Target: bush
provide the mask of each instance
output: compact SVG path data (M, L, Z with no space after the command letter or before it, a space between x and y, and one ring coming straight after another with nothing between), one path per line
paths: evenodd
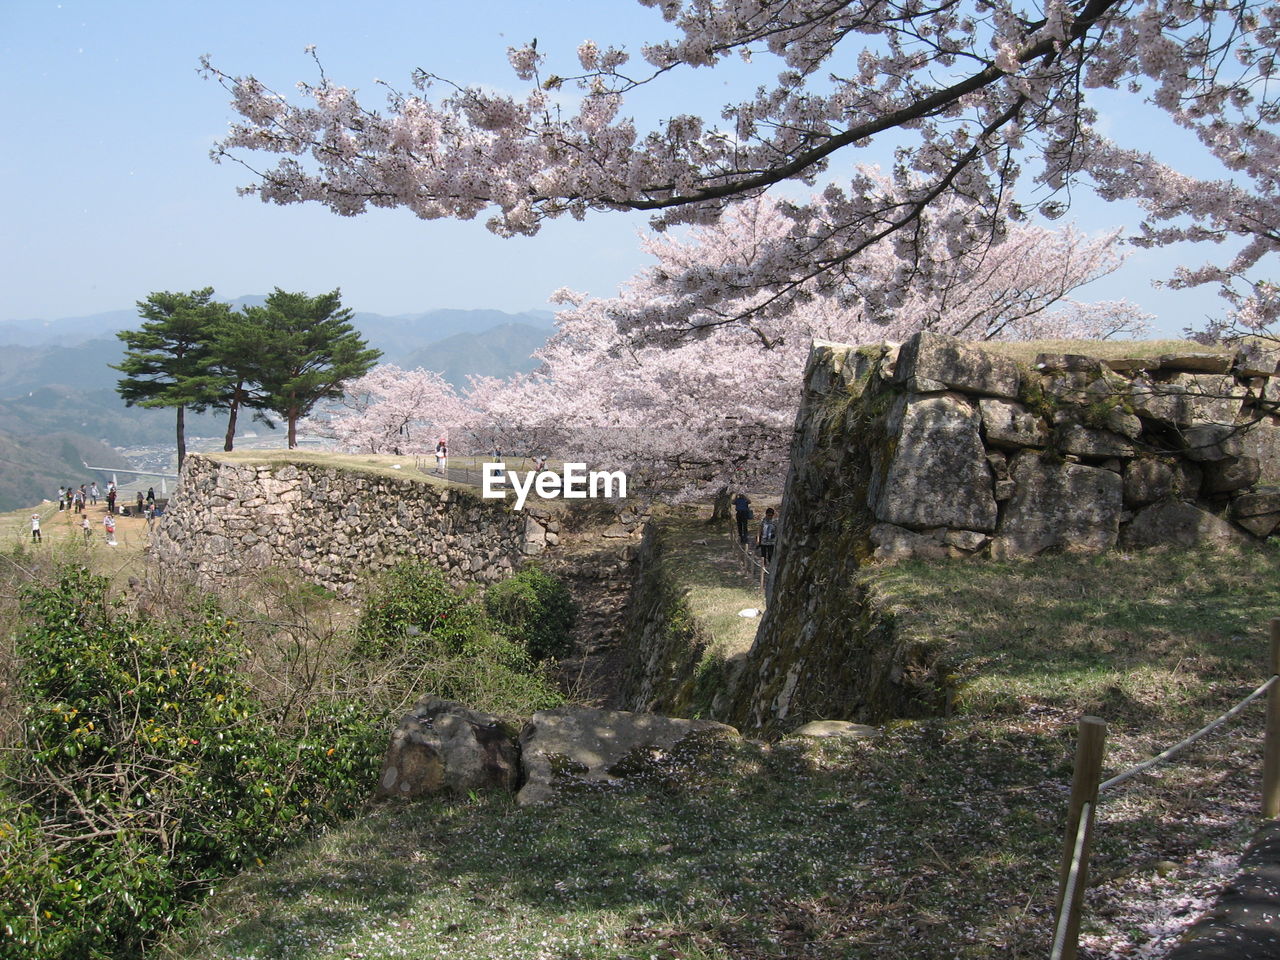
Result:
M388 572L375 584L366 601L353 650L357 669L382 673L382 684L399 693L408 692L416 698L430 693L486 712L521 717L563 702L562 697L522 644L511 640L470 592L453 590L437 569L421 562L403 564Z
M248 652L238 626L208 600L179 620L150 620L107 602L107 581L79 568L66 568L54 586L28 586L23 595L26 622L15 645L22 744L5 758L0 796L0 956L17 958L132 957L153 937L176 921L213 881L233 873L289 840L351 811L370 791L382 738L353 702L319 701L285 707L268 706L257 699L241 668Z
M401 563L380 577L373 591L367 598L357 631L356 652L360 657L376 658L418 646L456 655L480 639L489 628L483 610L450 586L438 569L422 562Z
M508 637L520 644L536 662L566 658L573 652L573 641L570 633L577 617L577 607L567 587L559 580L537 567L528 566L510 578L490 587L485 597L485 609Z

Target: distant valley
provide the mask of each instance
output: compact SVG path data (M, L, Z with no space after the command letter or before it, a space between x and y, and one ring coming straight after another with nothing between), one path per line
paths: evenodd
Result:
M127 467L129 463L112 448L174 447L174 411L125 406L115 390L120 374L109 366L119 362L124 348L115 333L141 324L135 310L117 310L85 317L56 320L15 320L0 322L0 510L16 509L52 495L60 483L85 481L82 459L101 466ZM437 371L456 386L465 387L468 375L504 377L536 367L532 355L554 331L554 315L545 310L514 314L493 310L442 309L394 316L357 312L352 319L369 343L383 352L382 361L410 369L418 366ZM188 413L188 437L220 437L225 430L225 417ZM236 306L261 303L264 297L256 296L230 301ZM245 424L245 428L264 433L262 426Z

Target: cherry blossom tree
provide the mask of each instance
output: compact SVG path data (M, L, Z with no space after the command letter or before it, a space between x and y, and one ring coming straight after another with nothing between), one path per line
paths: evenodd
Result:
M936 271L928 288L916 288L891 311L879 313L879 290L892 287L898 264L891 249L872 249L863 258L869 272L858 280L866 295L859 309L817 292L787 316L752 313L750 300L729 300L687 318L692 326L670 323L671 275L744 268L789 224L776 203L765 196L739 205L713 225L694 229L687 238L649 237L641 242L656 260L612 298L594 298L561 290L556 335L539 354L541 369L513 380L477 382L468 402L511 436L520 433L567 455L625 467L649 485L690 493L727 484L742 485L779 479L797 410L802 371L814 338L856 343L904 339L922 328L970 339L1092 339L1141 331L1145 317L1128 303L1082 304L1066 295L1118 265L1114 234L1090 239L1075 231L1016 226L998 255L934 259L951 269ZM747 314L746 322L724 322Z
M520 95L452 83L418 70L410 92L390 90L384 109L374 109L322 73L295 104L250 76L229 76L205 60L206 71L225 85L241 118L214 152L251 165L254 151L281 155L246 189L273 203L317 201L346 216L374 207L405 207L422 218L489 216L489 228L501 234L534 234L546 219L598 210L653 210L655 226L712 222L729 206L790 181L825 185L816 199L782 206L792 226L744 270L706 270L673 278L687 303L711 308L730 294L757 315L786 314L813 291L841 299L857 288L860 254L889 237L902 264L895 277L903 289L929 281L938 249L956 257L1002 242L1032 210L1057 217L1080 189L1137 201L1146 213L1136 242L1233 241L1232 250L1216 262L1178 272L1174 285L1219 283L1240 312L1264 323L1274 320L1280 303L1256 289L1256 276L1280 248L1279 86L1273 82L1280 36L1280 6L1263 0L968 0L926 5L900 0L638 0L668 21L668 38L641 45L638 60L622 47L583 42L575 64L552 67L534 43L508 51L512 68L528 88ZM625 109L645 88L676 84L683 69L714 68L733 56L777 66L777 75L712 118L678 114L645 131ZM1159 115L1193 134L1222 171L1219 178L1197 178L1148 152L1104 137L1097 124L1096 90L1122 92L1133 106ZM887 182L858 169L843 183L830 174L835 160L879 144L894 147L897 161ZM947 212L936 205L949 196L966 203Z
M438 437L448 437L450 428L469 422L472 415L452 386L437 373L420 369L406 371L392 364L380 364L363 376L345 384L342 398L307 421L307 432L333 439L341 448L374 454L386 453L407 454L433 450Z
M922 329L970 340L1097 339L1141 333L1149 318L1128 301L1082 304L1069 296L1074 290L1115 270L1121 263L1118 232L1090 238L1072 226L1056 230L1024 224L1012 226L1001 247L953 252L933 246L925 248L931 269L906 285L901 275L905 268L892 242L882 241L859 255L859 272L837 296L825 293L817 280L799 288L788 313L757 309L771 295L757 290L727 290L713 303L688 294L681 278L748 272L791 228L785 205L765 196L742 202L712 225L694 228L684 239L656 233L641 240L644 248L657 262L637 275L616 298L592 301L593 308L609 315L623 332L668 345L711 328L742 321L766 349L787 338L806 347L813 338L856 343L877 340L901 340ZM966 204L953 197L938 202L941 215L964 217Z

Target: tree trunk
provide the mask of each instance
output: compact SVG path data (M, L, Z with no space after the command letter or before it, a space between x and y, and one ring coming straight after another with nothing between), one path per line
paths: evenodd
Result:
M708 523L717 523L721 521L726 521L729 519L731 503L729 493L729 486L721 486L717 492L713 502L713 511Z
M233 399L229 407L229 417L227 430L225 436L224 447L224 451L229 452L233 450L233 445L236 429L238 413L239 401L238 397Z
M287 416L288 427L287 428L287 445L288 449L296 449L297 445L296 434L296 426L298 418L298 412L295 410L289 410Z
M176 409L176 434L178 471L180 472L186 455L185 432L185 406L179 405Z

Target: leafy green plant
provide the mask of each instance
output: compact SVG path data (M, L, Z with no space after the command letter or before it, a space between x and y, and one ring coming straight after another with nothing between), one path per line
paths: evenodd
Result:
M534 711L558 704L564 700L521 642L509 638L487 613L483 602L474 593L454 590L435 567L420 562L402 564L379 579L367 596L352 652L352 669L379 676L382 687L411 692L414 697L432 694L493 713L526 716Z
M536 662L566 658L572 653L573 641L570 633L577 617L577 607L566 585L542 569L533 565L527 566L511 577L490 587L484 597L485 609L509 639L521 645Z
M26 621L15 646L21 743L4 758L0 803L5 867L0 876L0 956L8 958L132 957L162 930L174 924L212 882L258 861L281 844L351 811L368 794L378 750L377 731L353 703L317 701L298 710L283 724L284 707L260 702L241 669L248 652L238 625L208 600L179 620L145 618L107 600L107 580L68 566L53 585L35 584L23 590Z
M477 641L488 626L482 608L451 587L437 568L421 562L406 562L397 566L381 577L367 598L357 630L356 654L362 657L378 657L407 648L426 646L456 654Z

